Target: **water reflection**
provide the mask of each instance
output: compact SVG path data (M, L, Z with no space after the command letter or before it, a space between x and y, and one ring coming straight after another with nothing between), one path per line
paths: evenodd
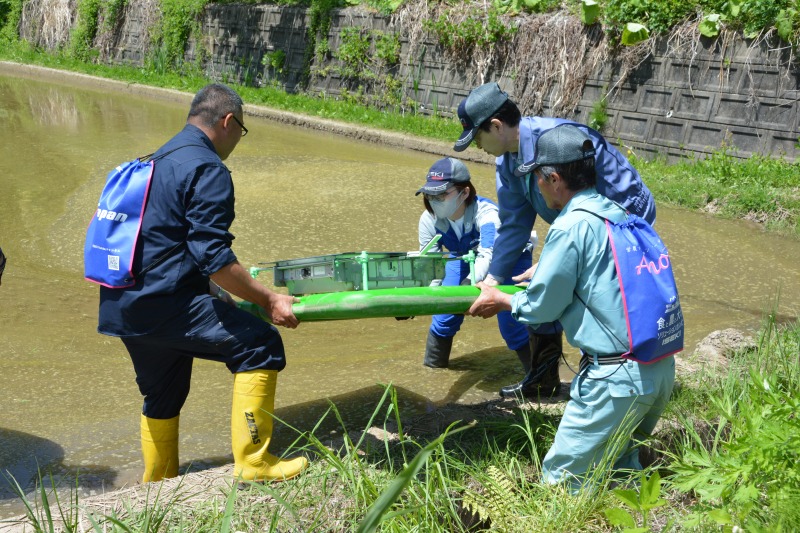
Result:
M29 106L33 120L41 127L59 126L74 134L78 133L79 121L79 114L76 104L72 95L64 93L55 89L52 89L46 92L34 92L29 97Z
M52 466L63 472L90 471L94 477L87 490L133 483L140 475L138 424L141 401L129 359L120 341L96 334L97 289L82 279L82 244L85 230L108 170L121 162L153 151L183 126L187 109L181 105L0 76L0 216L0 244L11 259L0 289L0 388L4 392L2 447L13 453L28 450L43 467ZM233 170L237 207L234 249L243 265L352 251L403 251L415 249L421 202L414 194L436 156L366 144L248 117L249 134L226 163ZM296 330L283 331L289 362L278 383L277 415L302 431L311 430L333 400L351 430L361 429L383 395L382 383L396 385L402 409L422 413L448 402L477 403L496 396L498 389L520 375L516 356L504 348L494 321L468 318L455 340L450 370L428 370L421 363L429 317L410 320L376 319L303 324ZM765 234L755 226L661 206L656 226L671 250L687 326L688 348L713 330L728 327L754 329L780 286L780 316L797 317L800 303L800 243ZM229 417L232 377L223 366L199 360L195 366L191 393L181 415L181 467L203 468L229 461ZM470 164L479 193L494 198L493 168ZM285 427L276 432L279 447L292 441L296 435ZM42 447L9 435L25 434L49 444ZM328 414L323 430L332 431L335 425ZM12 513L1 501L0 516ZM272 276L262 273L260 280L270 285ZM567 356L574 363L578 355L571 349ZM2 455L2 464L19 464ZM564 367L561 378L568 380L571 373Z

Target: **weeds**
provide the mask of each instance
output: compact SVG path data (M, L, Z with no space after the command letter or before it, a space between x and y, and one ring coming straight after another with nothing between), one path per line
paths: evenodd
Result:
M605 96L593 104L589 117L588 126L602 133L602 131L609 119L607 111L607 100Z
M88 61L97 56L98 52L91 47L97 34L99 17L101 10L101 0L79 0L77 10L77 22L71 33L69 48L69 53L74 57L81 60Z
M724 145L704 159L685 159L672 163L662 160L646 161L633 157L632 161L655 196L665 202L695 209L700 209L732 218L742 218L758 222L771 229L800 236L800 193L800 162L789 162L782 158L777 159L757 154L745 160L736 156L734 149Z
M518 409L468 424L451 421L440 435L407 434L395 390L387 385L364 429L352 431L334 405L303 438L309 443L304 449L318 458L307 472L294 480L278 484L230 484L221 495L215 490L190 501L190 486L168 491L156 484L149 485L143 503L126 502L120 511L90 512L86 498L79 508L77 498L61 501L40 482L35 503L27 500L21 488L16 491L26 504L28 521L39 531L54 531L54 524L68 524L67 531L230 531L399 531L463 532L490 529L511 532L608 531L609 526L638 532L671 530L673 525L704 530L742 528L748 531L796 531L800 525L800 473L797 468L800 445L800 425L796 416L800 406L800 324L779 326L771 314L763 326L758 349L736 354L726 372L697 376L703 387L691 390L697 401L683 401L665 415L668 427L679 427L681 437L669 444L659 471L649 469L634 478L620 478L612 470L613 457L630 442L628 431L620 431L586 486L576 491L569 486L540 484L542 455L551 444L558 417L539 408ZM342 441L325 444L319 435L327 435L333 422ZM612 480L628 484L623 488L605 489ZM81 525L79 515L89 521Z
M16 41L19 37L19 24L22 17L23 5L23 0L0 0L0 42L11 42Z
M726 375L720 377L707 393L708 408L706 412L684 413L679 417L686 432L682 444L668 454L672 458L670 482L677 490L694 495L698 504L685 520L687 526L737 526L749 531L791 531L800 526L800 515L795 504L800 503L800 472L797 467L800 456L800 425L796 415L800 405L800 325L778 326L771 314L764 325L759 348L755 352L738 354ZM711 429L708 437L697 430L698 420Z
M661 479L657 470L648 478L645 473L641 474L639 485L640 489L638 493L629 489L616 489L612 490L613 495L619 500L641 516L641 527L637 527L636 517L629 512L619 507L609 508L603 511L611 525L625 527L625 533L646 533L650 531L649 523L650 511L666 505L668 501L661 497ZM670 525L663 529L669 530Z
M77 486L74 491L70 490L68 501L63 502L56 489L56 483L52 475L49 476L51 491L49 492L43 481L43 474L39 470L37 488L33 502L29 499L25 491L13 477L6 473L3 474L10 487L23 504L26 512L26 517L35 532L54 532L54 523L58 523L63 531L69 532L78 531L78 493Z

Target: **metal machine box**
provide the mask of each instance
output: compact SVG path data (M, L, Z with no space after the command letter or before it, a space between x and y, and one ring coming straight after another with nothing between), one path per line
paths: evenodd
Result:
M274 286L286 286L290 295L299 295L361 290L429 286L433 280L442 279L445 274L446 254L432 253L423 255L413 252L356 253L352 252L281 261L274 262Z

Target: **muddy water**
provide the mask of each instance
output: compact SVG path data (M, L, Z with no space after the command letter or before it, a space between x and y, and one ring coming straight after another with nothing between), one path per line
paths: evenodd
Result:
M70 477L79 472L83 492L99 491L134 482L140 474L138 424L141 401L127 355L119 340L96 334L97 288L82 279L82 245L84 232L108 170L119 163L153 151L183 126L187 106L0 75L0 245L10 258L0 291L0 466L27 485L39 466ZM435 156L380 147L247 117L248 134L228 161L236 187L235 251L243 265L351 251L405 251L414 249L421 202L414 194ZM279 416L300 430L310 430L333 400L350 429L361 429L383 393L381 384L392 383L397 388L402 410L423 412L445 402L479 402L496 396L497 388L519 377L517 358L503 347L495 322L468 318L454 345L451 369L438 372L421 367L428 317L411 320L374 319L329 323L308 323L284 334L289 363L280 378L277 402ZM782 317L797 317L800 306L800 244L763 233L755 226L662 207L656 225L673 254L687 326L688 348L713 330L728 327L755 329L780 291L779 312ZM181 457L184 465L196 468L229 462L229 412L232 377L223 366L198 360L195 366L191 393L181 418ZM470 167L479 192L494 198L492 168L474 164ZM19 504L0 487L0 517L19 513ZM277 433L278 447L292 441L292 432L283 428ZM271 274L261 274L260 281L271 284ZM562 368L562 379L569 380L570 372Z

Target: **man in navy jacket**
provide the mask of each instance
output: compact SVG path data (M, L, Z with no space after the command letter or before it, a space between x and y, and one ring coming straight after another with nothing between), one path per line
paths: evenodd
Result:
M144 398L141 420L141 440L145 469L143 483L178 475L178 416L189 392L193 359L197 357L224 363L235 376L231 425L236 477L251 480L287 479L298 474L307 464L305 457L282 461L266 451L271 437L276 375L286 364L283 342L276 328L238 308L226 291L263 307L275 325L295 328L299 324L291 309L294 297L275 293L253 280L230 248L235 237L228 231L234 219L234 190L230 172L222 161L229 156L247 131L243 123L243 102L237 93L222 84L210 84L199 91L193 99L185 127L154 154L155 166L134 259L135 286L124 288L100 287L99 333L120 337L132 358L138 386Z

